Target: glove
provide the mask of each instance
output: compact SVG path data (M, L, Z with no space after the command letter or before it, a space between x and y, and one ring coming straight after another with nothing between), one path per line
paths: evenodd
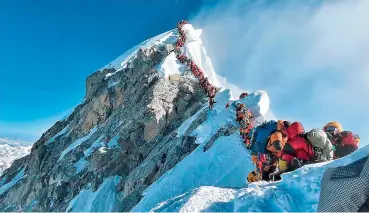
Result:
M298 158L294 157L290 164L290 168L295 169L297 169L303 166L302 160L301 162Z

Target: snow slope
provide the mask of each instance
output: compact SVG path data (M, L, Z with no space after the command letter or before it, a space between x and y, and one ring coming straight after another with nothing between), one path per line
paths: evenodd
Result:
M113 212L114 210L113 208L118 200L118 196L116 190L116 188L120 181L121 177L117 176L113 176L106 179L104 181L98 189L94 193L91 188L92 187L85 189L81 190L79 194L70 202L67 208L67 211L80 212Z
M177 40L177 35L175 34L175 30L171 30L149 39L135 46L127 51L111 62L107 65L98 70L100 70L101 71L108 68L114 68L117 72L122 70L122 69L127 67L128 62L132 61L137 55L138 50L141 48L149 48L157 44L168 44L173 43ZM105 76L107 77L111 77L109 76L116 74L114 73L109 73Z
M202 30L200 29L195 30L191 24L185 24L182 28L187 38L186 44L184 46L184 51L186 56L191 58L200 69L204 71L205 76L208 77L210 83L214 86L220 88L224 88L224 87L220 82L216 73L213 68L212 63L210 57L207 56L205 47L202 45L201 36Z
M196 162L202 165L207 161L206 157L207 153L195 152L191 157L194 168L180 164L173 171L169 172L155 184L147 190L146 194L142 201L132 210L137 211L147 211L156 212L160 211L175 212L179 211L184 212L188 211L195 212L205 211L210 212L220 211L249 212L316 212L319 199L321 178L324 172L327 168L345 165L369 155L369 146L360 149L354 153L344 158L329 162L304 166L304 167L292 172L283 174L282 181L273 183L265 182L258 182L247 185L245 181L246 174L253 168L248 159L243 159L249 157L247 151L244 151L245 157L240 154L235 157L235 162L228 161L230 156L225 157L225 155L233 154L226 149L235 150L235 147L239 147L240 141L235 138L229 137L225 140L218 141L216 146L212 152L213 156L213 164L218 166L202 167L203 171L197 166L195 166ZM172 187L179 187L176 192L188 190L182 194L178 194L172 193L168 196L167 187L162 191L158 190L168 184L173 184L173 180L178 178L180 182ZM234 167L244 172L235 172L227 173ZM213 177L223 173L228 174L228 178L220 177ZM163 198L172 196L174 197L161 202L159 197ZM215 179L222 180L218 184L214 184ZM229 163L228 167L221 162L225 161ZM238 166L241 160L243 162L242 166ZM181 171L183 178L177 171ZM198 176L193 177L196 171ZM223 147L218 144L223 142ZM155 197L152 193L156 193Z
M31 147L32 146L11 146L7 144L0 144L0 177L4 170L10 167L13 161L26 155L30 153Z
M160 212L195 212L199 210L199 209L210 212L231 211L233 210L233 206L228 204L235 198L236 190L230 189L226 189L215 187L201 187L191 191L179 196L177 196L166 201L156 207L151 211Z
M157 181L145 190L143 199L135 207L132 211L148 211L156 207L161 203L167 200L202 186L233 187L246 187L245 180L244 179L252 166L249 153L245 149L241 140L237 134L231 135L231 136L219 138L208 151L203 152L203 148L206 144L202 144L188 156L165 174ZM176 211L178 210L172 209L169 211Z

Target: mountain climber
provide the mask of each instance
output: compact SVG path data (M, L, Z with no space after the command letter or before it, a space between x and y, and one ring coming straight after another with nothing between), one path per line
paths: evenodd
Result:
M197 79L199 76L199 71L197 67L193 67L195 68L191 69L192 72Z
M199 71L199 74L198 79L200 83L200 87L201 86L201 82L204 81L205 77L202 71Z
M260 125L256 127L255 128L250 142L255 144L253 152L254 151L258 153L263 154L264 154L267 152L266 148L269 136L270 136L270 134L277 130L277 121L271 120L270 121L266 121L264 122Z
M244 140L246 145L247 143L247 137L249 132L252 128L251 122L252 116L250 110L245 107L244 108L240 110L239 114L240 118L238 119L240 119L239 124L240 122L240 134Z
M187 60L187 57L184 55L177 55L176 57L182 64L186 61L184 60Z
M213 105L216 103L213 97L211 98L209 98L209 108L210 110L213 109Z
M281 179L280 176L280 174L278 170L278 158L275 156L271 154L267 153L268 154L259 154L257 163L258 171L259 171L261 175L261 179L265 181L271 181L269 180L276 181L277 181Z
M239 99L242 99L246 97L247 95L248 97L248 93L246 92L242 93L239 97Z
M269 175L274 173L276 167L277 157L272 155L266 148L267 147L268 139L271 134L277 130L277 122L273 120L269 121L266 121L251 130L247 137L250 137L250 149L252 153L252 158L253 160L257 159L256 164L256 171L260 173L263 180L269 180Z
M184 46L184 44L182 40L183 39L178 39L176 43L176 48L180 48Z
M181 37L183 44L185 44L187 40L187 38L185 34L183 32L183 35Z
M333 158L333 147L331 142L328 138L327 134L322 130L318 129L312 129L311 131L305 134L305 137L309 143L313 146L314 156L314 162L322 162L326 161L334 159Z
M350 131L343 131L341 124L335 121L334 121L327 123L323 128L323 130L327 133L328 137L331 142L333 146L334 152L334 158L340 158L350 154L356 150L358 149L358 144L360 140L360 137L356 134L355 134Z
M180 28L184 25L189 23L187 22L189 21L183 20L181 20L181 21L177 23L177 27Z
M249 131L248 129L247 134L245 138L244 139L246 146L247 149L252 150L252 146L256 145L254 144L252 144L251 141L253 134L253 133L255 129L251 123L249 126ZM253 156L255 152L252 152L251 155Z
M280 164L283 160L283 164L287 167L281 170L291 171L301 167L306 164L321 162L333 159L333 152L332 145L324 131L318 129L314 129L306 133L305 133L302 125L298 122L294 122L287 130L288 140L280 154Z
M278 122L274 121L269 121L269 128L266 128L265 124L255 128L251 141L251 149L254 153L257 152L259 157L258 164L259 170L262 174L263 180L269 180L275 180L280 178L279 175L284 172L293 170L302 166L307 163L311 163L320 162L332 159L332 151L330 142L327 138L327 135L321 130L314 129L306 134L302 125L300 122L291 123L287 121L283 121L279 120ZM263 136L260 136L260 131ZM260 156L264 156L261 159Z
M245 106L245 105L241 103L238 103L236 106L236 121L239 122L243 119L243 113L241 112L243 108L244 110Z
M201 83L200 81L200 85L203 89L206 94L207 92L207 87L210 86L209 82L207 77L205 77Z
M210 97L214 98L216 96L217 90L215 87L211 86L210 95Z
M202 86L204 89L205 82L209 80L207 79L209 78L205 77L201 80L200 81L201 88Z
M246 115L247 116L243 116L243 118L240 122L240 134L243 139L247 137L247 131L250 124L250 120L248 116Z
M197 67L193 61L191 60L189 65L192 72L194 72Z
M284 146L282 152L279 153L279 158L280 156L279 163L285 166L284 168L280 168L281 172L290 171L294 170L303 166L304 163L312 161L314 159L314 155L313 146L309 144L306 140L304 136L305 131L304 128L300 122L294 122L286 129L287 137L287 142Z
M333 152L332 145L326 133L322 130L314 129L306 133L305 132L304 128L300 122L291 123L287 121L280 121L268 121L257 127L252 129L247 136L250 140L250 149L252 152L252 160L256 161L257 167L256 171L261 173L262 180L280 180L280 174L288 171L292 171L303 166L304 164L322 162L333 159ZM257 155L257 160L254 159Z

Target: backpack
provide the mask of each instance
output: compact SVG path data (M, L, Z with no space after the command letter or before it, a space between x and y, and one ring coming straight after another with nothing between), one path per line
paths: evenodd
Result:
M296 137L297 136L304 134L305 132L303 125L299 122L295 122L293 123L288 127L286 131L287 131L288 139L289 140Z
M306 161L310 161L314 159L315 155L313 147L309 142L307 142L303 136L297 136L288 141L288 143L286 143L281 154L281 157L285 160L291 162L293 159L295 157L302 160Z
M253 137L252 141L253 140L255 144L255 148L257 152L262 154L267 153L266 146L267 148L268 139L271 134L277 130L277 122L273 120L269 120L271 121L266 121L261 124L262 125L257 126L255 130L254 131Z
M358 144L360 140L360 137L356 134L353 133L349 131L343 131L339 133L340 140L340 144L343 146L352 145L350 146L358 147Z
M328 160L333 159L333 148L332 144L328 138L327 134L322 130L318 129L312 129L310 132L306 133L306 137L307 141L308 142L314 147L314 151L315 157L317 161L324 161Z

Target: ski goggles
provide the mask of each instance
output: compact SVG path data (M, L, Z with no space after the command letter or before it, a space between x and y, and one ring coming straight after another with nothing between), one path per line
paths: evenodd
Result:
M327 126L325 129L326 131L333 132L337 130L337 128L333 126Z
M329 126L324 129L326 130L324 131L329 132L334 135L338 134L339 131L338 128L337 128L333 126Z

